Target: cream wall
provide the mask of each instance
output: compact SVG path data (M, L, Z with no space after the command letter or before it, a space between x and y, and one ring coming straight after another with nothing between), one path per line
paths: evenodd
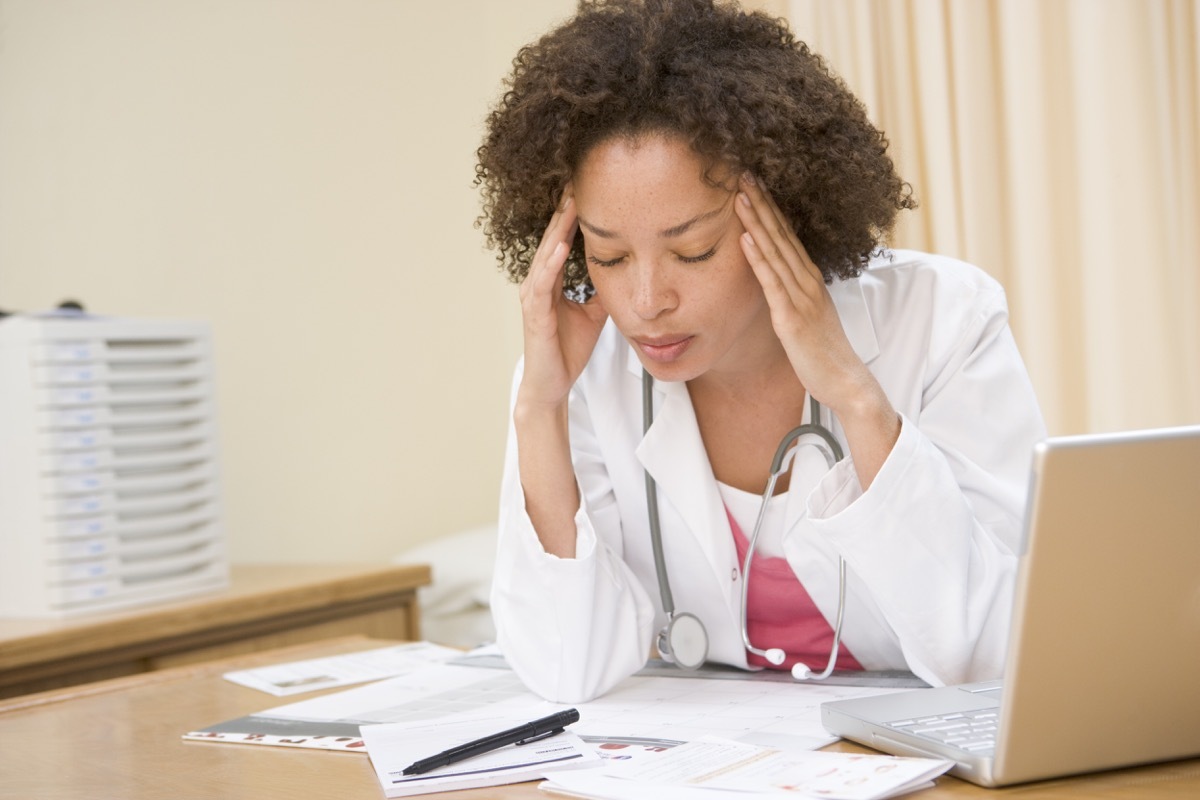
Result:
M479 196L470 182L483 118L518 47L572 11L572 0L522 0L519 6L483 0L444 2L364 0L0 0L0 309L38 311L73 296L98 313L209 319L215 331L226 519L234 561L385 560L410 543L494 520L510 371L520 350L516 299L474 226Z

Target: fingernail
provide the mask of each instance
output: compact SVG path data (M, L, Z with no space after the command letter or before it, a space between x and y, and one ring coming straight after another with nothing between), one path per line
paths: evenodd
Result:
M749 207L751 206L751 202L747 194L743 192L738 192L738 199L744 206Z

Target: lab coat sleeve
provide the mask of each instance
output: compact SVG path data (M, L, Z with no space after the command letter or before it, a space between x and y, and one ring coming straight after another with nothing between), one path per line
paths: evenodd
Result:
M1030 452L1046 433L1034 393L1009 328L1003 293L998 289L965 320L955 320L964 334L946 354L930 353L931 371L924 375L919 407L902 414L899 439L868 490L862 492L850 460L840 463L809 497L809 514L814 528L844 557L851 572L867 590L895 634L910 670L934 686L1000 677L1003 670L1028 478Z
M598 696L646 664L654 612L648 595L621 558L619 514L610 482L588 421L586 399L574 391L569 401L571 445L582 503L575 516L578 548L575 559L561 559L544 551L525 508L517 456L517 443L511 421L501 491L498 547L491 602L498 644L510 665L530 690L550 701L567 703L582 702ZM514 391L520 380L520 365L514 383Z

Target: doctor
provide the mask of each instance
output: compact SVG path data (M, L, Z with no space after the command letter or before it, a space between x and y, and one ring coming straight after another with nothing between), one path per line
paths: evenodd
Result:
M883 247L898 211L913 207L909 187L896 176L883 138L839 80L776 20L703 0L631 0L583 5L576 16L519 54L509 90L490 117L477 172L483 188L485 232L511 277L520 282L525 354L515 376L492 604L500 647L527 686L548 699L574 703L600 695L645 664L672 605L703 625L707 660L743 667L823 666L834 650L839 668L907 668L934 685L999 676L1002 668L1031 447L1046 431L1009 327L1003 290L979 269L951 259ZM764 501L775 450L788 431L810 421L830 429L845 457L832 465L821 447L800 446ZM670 599L661 589L652 542L651 516L657 516ZM745 616L750 650L743 639L743 554L756 537ZM835 627L843 592L845 624L835 649Z

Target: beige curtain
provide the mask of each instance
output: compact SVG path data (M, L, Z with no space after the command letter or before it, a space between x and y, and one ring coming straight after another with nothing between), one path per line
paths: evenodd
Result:
M862 99L890 140L901 174L914 186L921 208L901 220L893 244L952 255L978 264L999 279L1008 291L1013 325L1053 434L1200 423L1200 20L1194 0L763 0L749 4L789 18L794 32L821 53Z

